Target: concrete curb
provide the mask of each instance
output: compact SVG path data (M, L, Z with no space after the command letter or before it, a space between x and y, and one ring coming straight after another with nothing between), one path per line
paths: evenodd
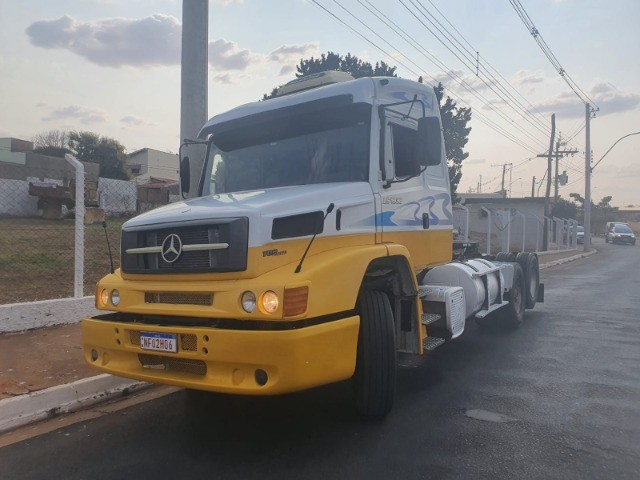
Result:
M550 262L538 265L541 270L554 266L559 265L580 259L581 258L585 258L597 253L599 253L594 249L583 253Z
M20 332L38 328L77 323L84 317L97 315L101 312L94 308L94 296L88 296L81 298L69 298L0 305L0 333Z
M107 374L103 374L83 379L67 384L57 386L23 395L0 400L0 433L63 413L73 412L89 406L122 396L152 386L148 383L134 380L125 379Z

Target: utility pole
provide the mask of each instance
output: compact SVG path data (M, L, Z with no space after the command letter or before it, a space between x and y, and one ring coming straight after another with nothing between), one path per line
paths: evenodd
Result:
M554 203L558 203L559 193L559 159L563 156L570 154L574 154L579 152L576 150L560 150L560 147L566 144L561 141L560 137L556 143L555 164L554 192Z
M508 166L512 166L512 163L505 163L503 164L493 164L492 167L501 166L502 166L503 170L502 171L501 192L506 196L505 183L506 171L506 167ZM510 171L510 180L511 178L511 169Z
M543 245L543 249L544 251L548 250L548 231L547 218L550 214L550 207L549 202L551 183L551 174L552 162L553 148L555 136L555 114L552 114L551 119L551 131L550 144L548 154L547 184L545 197L544 212L545 218L544 222Z
M585 181L584 224L584 251L591 251L591 189L590 184L591 178L591 158L590 135L590 130L591 108L590 104L586 102L585 107L586 114L585 119L586 151L585 160Z
M182 0L182 41L181 72L181 105L180 128L180 144L186 139L196 139L200 129L207 120L208 88L208 14L209 0ZM191 188L189 194L192 198L198 195L197 187L204 160L205 152L201 145L191 145L183 148L183 155L190 157Z
M533 176L532 181L532 186L531 197L534 198L536 178L537 177Z
M555 114L552 114L551 120L552 126L551 134L550 145L547 157L548 161L548 167L547 184L545 198L545 215L549 216L550 212L550 201L551 181L552 161L553 153L553 149L555 134Z

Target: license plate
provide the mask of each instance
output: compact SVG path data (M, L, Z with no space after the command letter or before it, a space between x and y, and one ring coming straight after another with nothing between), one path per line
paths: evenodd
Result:
M140 332L140 346L142 349L166 352L177 353L177 335L173 334L152 332Z

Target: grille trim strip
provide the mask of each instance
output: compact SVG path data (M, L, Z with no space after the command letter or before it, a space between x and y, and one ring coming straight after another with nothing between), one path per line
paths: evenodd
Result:
M219 250L230 248L228 243L217 243L215 244L190 244L182 246L182 251L196 251ZM128 254L137 254L162 253L162 246L153 246L151 247L130 248L125 251Z

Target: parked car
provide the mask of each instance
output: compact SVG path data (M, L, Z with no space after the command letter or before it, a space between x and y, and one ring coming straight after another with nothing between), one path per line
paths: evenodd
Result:
M614 223L607 232L605 238L605 242L618 243L626 244L635 245L636 241L636 237L630 227L626 224L618 223Z
M584 242L584 231L585 233L584 227L579 225L578 227L577 225L576 240L577 244L583 244Z

